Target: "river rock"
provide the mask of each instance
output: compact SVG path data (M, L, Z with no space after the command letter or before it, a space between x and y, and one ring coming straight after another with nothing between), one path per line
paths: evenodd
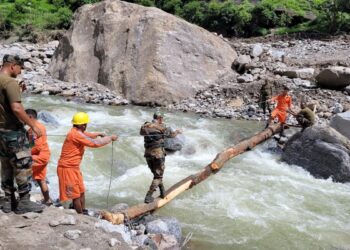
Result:
M181 241L182 233L181 227L179 222L176 218L172 217L156 217L150 216L144 220L146 220L146 232L149 234L163 234L174 235L176 238L179 243Z
M237 56L236 52L224 40L201 28L160 10L156 8L150 8L121 1L107 0L91 5L84 5L77 11L71 28L62 39L52 59L49 69L53 76L62 80L74 82L83 82L88 81L97 82L121 92L132 102L138 104L162 104L172 103L195 95L197 90L204 89L217 81L219 77L231 71L231 63Z
M331 118L330 125L332 127L345 136L349 139L350 139L350 111L346 111L348 112L341 113L336 115Z
M48 124L56 126L60 125L59 124L58 120L52 115L47 111L39 111L38 114L38 119L39 119L45 123Z
M290 138L286 144L281 158L288 163L298 165L310 172L314 177L327 179L331 177L334 181L341 182L350 182L350 141L334 129L328 126L313 126L308 128L303 132L299 132Z
M155 244L158 250L166 250L170 249L175 250L180 250L181 248L179 246L177 239L173 235L161 234L151 234L149 237Z
M130 243L131 243L131 235L128 230L124 224L120 225L114 225L111 223L107 221L103 220L100 221L95 224L96 229L97 228L100 228L107 233L118 233L121 235L125 242Z
M349 85L350 83L350 68L338 66L334 66L323 70L316 76L317 84L322 87L331 88L343 88Z
M181 151L185 143L185 137L182 135L180 134L173 138L166 138L164 142L164 147L166 151L172 152Z

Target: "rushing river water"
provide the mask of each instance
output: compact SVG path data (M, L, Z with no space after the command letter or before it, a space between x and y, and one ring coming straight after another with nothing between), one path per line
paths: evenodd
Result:
M269 152L266 145L262 145L253 150L233 159L218 173L197 186L181 195L156 213L178 218L182 224L184 236L192 231L193 236L186 249L350 249L350 186L346 184L334 183L330 180L315 179L299 167L288 165L279 161L279 156ZM78 104L51 97L30 96L24 99L25 106L48 111L59 121L59 126L48 125L49 142L52 152L48 173L52 197L57 198L58 182L56 172L56 166L64 138L65 133L70 129L72 115L78 111L85 111L89 114L91 123L88 127L88 131L101 131L118 134L121 138L113 146L115 160L112 170L113 174L110 199L110 204L125 202L132 205L142 202L151 182L152 176L143 157L143 139L139 134L139 129L145 120L150 120L154 110L140 107L110 107L95 105ZM167 157L164 181L166 187L200 170L210 162L218 152L244 138L252 135L263 128L264 123L201 118L193 114L175 113L166 113L165 121L175 128L181 128L186 139L186 145L183 150ZM112 145L97 149L87 149L81 166L87 190L86 194L88 207L105 208L110 176Z

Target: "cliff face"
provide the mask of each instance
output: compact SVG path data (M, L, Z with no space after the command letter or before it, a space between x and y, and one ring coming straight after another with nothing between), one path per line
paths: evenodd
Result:
M133 103L140 104L168 104L193 96L198 90L206 88L212 84L222 76L231 70L231 65L236 57L235 51L222 39L201 28L155 8L148 8L137 5L119 1L108 0L97 4L84 6L77 11L71 28L61 41L50 65L50 71L53 76L61 80L78 82L91 81L100 83L120 92Z

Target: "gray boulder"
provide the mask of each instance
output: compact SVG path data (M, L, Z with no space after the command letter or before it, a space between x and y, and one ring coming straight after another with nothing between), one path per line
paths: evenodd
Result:
M39 119L45 123L48 124L56 126L60 125L59 124L58 120L52 115L47 111L42 111L38 112L38 119Z
M330 122L330 126L337 130L339 132L343 135L350 139L350 111L346 111L348 112L340 113L332 117Z
M310 79L312 79L314 75L315 70L312 68L292 69L294 68L283 68L275 71L275 73L281 75L291 78Z
M176 218L172 217L161 217L147 216L148 217L144 218L144 223L146 226L146 232L149 234L161 234L174 235L178 242L181 242L182 234L182 232L181 227L179 222Z
M158 104L163 105L179 101L195 95L197 91L206 88L218 80L221 76L231 72L231 63L238 55L223 39L201 28L160 10L156 8L142 6L125 2L112 0L107 0L91 5L85 5L78 9L71 28L61 40L49 66L49 70L53 76L62 80L72 82L98 82L122 94L134 104Z
M165 150L171 152L180 151L183 147L185 143L185 137L182 135L177 135L176 137L172 138L166 138L164 144L164 146Z
M350 182L350 141L334 129L327 126L315 126L307 128L304 132L299 132L292 136L285 145L284 150L281 158L289 164L299 165L316 177L326 179L330 177L335 181L340 182Z
M262 54L264 50L263 49L262 45L260 44L255 44L252 49L250 54L251 54L252 57L260 57Z
M322 87L329 88L343 88L349 85L350 83L350 68L339 66L335 66L323 70L316 76L317 84Z

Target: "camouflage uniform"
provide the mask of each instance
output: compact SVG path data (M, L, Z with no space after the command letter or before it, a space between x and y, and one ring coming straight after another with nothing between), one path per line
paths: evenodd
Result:
M153 180L147 194L149 196L151 196L155 190L159 187L160 188L161 196L164 197L164 187L162 181L163 175L165 168L165 157L166 155L164 147L164 141L165 137L171 137L171 133L170 129L163 124L157 124L155 120L151 122L147 122L141 127L140 134L144 136L144 142L145 152L144 156L146 159L148 166L153 174Z
M271 108L268 102L266 101L268 100L272 97L273 93L273 86L270 82L266 81L262 86L260 90L260 94L259 105L263 109L263 113L266 114L266 108L271 114Z
M298 122L302 127L302 131L306 128L311 126L314 125L315 121L315 115L313 111L307 107L306 107L303 109L297 114L296 119Z
M1 186L7 196L14 193L15 190L14 183L15 178L20 196L28 193L31 189L31 184L30 180L32 169L31 171L32 159L27 136L23 125L13 113L10 104L14 102L21 102L20 90L17 82L12 78L2 74L0 74L0 148L1 170Z

